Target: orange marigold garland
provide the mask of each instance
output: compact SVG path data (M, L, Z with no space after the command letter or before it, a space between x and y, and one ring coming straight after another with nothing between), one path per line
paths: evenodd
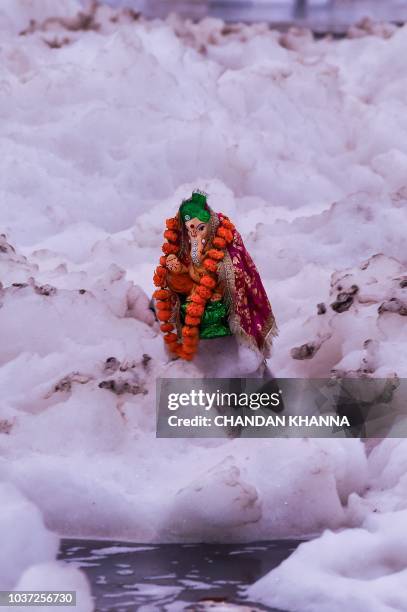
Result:
M201 284L199 285L198 285L195 291L194 295L192 299L198 295L205 301L201 302L202 303L206 303L206 302L211 296L211 290L205 286Z
M203 264L205 268L211 272L215 273L217 271L218 263L212 259L208 257L207 256L204 260Z
M224 249L226 246L226 242L223 238L216 236L213 240L212 242L213 246L217 248L218 249Z
M170 254L174 254L178 252L179 248L176 244L172 244L168 242L167 242L163 244L162 249L162 250L166 255Z
M171 243L177 243L178 239L178 234L176 231L170 230L166 230L164 233L164 237Z
M162 322L168 322L169 319L171 315L171 311L169 310L161 310L156 313L157 318Z
M174 329L174 325L170 323L162 323L160 326L161 331L164 332L168 332L173 330Z
M156 287L163 287L165 286L166 278L166 269L162 266L158 266L154 274L153 281Z
M191 301L197 303L195 304L205 305L207 301L196 292L191 295Z
M199 317L193 317L189 315L186 315L185 320L185 324L191 326L199 326L200 324L201 318Z
M202 304L196 304L192 302L191 302L187 305L186 310L186 314L192 317L200 317L204 314L205 306Z
M227 228L222 225L222 226L218 228L217 233L218 237L220 237L224 239L227 243L230 243L233 239L233 234L231 229Z
M153 297L157 299L164 300L169 299L171 296L170 291L166 289L158 289L153 293Z
M217 283L216 275L218 264L224 257L226 245L232 242L234 226L227 217L221 216L220 223L213 241L213 248L206 253L203 264L207 271L200 279L199 283L191 297L186 309L185 323L181 330L182 337L179 343L177 335L173 333L174 325L170 321L172 314L170 307L171 293L167 286L166 255L179 253L179 220L177 216L166 220L166 228L164 235L166 241L163 245L162 250L165 255L160 257L160 264L157 268L154 275L154 284L159 288L152 294L156 298L157 316L161 323L160 328L164 334L164 340L169 350L185 360L191 360L196 353L199 341L199 326L207 303L211 298Z
M166 343L172 343L177 341L177 335L173 333L168 333L164 335L164 339Z
M185 325L182 329L183 338L184 337L198 337L199 335L199 331L196 326L189 326Z
M222 251L217 249L210 249L207 254L208 256L216 261L219 261L223 259L225 255L226 254Z
M212 277L208 275L205 275L201 277L200 281L200 285L204 286L206 288L210 291L215 288L216 284L216 282Z
M166 227L171 230L178 230L179 228L179 224L177 216L166 220Z

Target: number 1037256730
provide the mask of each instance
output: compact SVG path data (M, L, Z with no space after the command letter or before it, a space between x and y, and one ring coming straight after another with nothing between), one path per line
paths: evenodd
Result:
M76 591L0 591L0 606L57 606L76 606Z

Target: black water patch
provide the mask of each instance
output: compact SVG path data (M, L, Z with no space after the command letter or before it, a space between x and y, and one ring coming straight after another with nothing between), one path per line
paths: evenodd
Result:
M205 610L211 602L247 605L254 610L264 610L270 612L281 612L244 599L244 588L252 584L276 567L294 551L301 541L289 539L243 544L173 544L153 545L100 540L62 539L59 559L79 566L84 571L90 582L97 612L132 612L139 609L165 612L168 605L177 610ZM216 605L211 609L216 610Z

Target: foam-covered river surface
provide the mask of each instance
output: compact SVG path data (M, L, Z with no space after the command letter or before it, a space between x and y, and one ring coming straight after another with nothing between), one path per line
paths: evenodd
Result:
M79 566L87 574L96 603L97 612L114 610L118 612L184 610L196 611L216 608L220 603L241 605L247 610L276 610L256 605L251 606L244 597L243 589L260 578L283 561L298 545L300 541L289 539L247 544L183 544L141 545L110 541L75 539L63 539L59 558Z

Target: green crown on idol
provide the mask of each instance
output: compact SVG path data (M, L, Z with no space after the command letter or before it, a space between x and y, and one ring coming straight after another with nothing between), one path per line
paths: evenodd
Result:
M210 217L210 213L207 207L207 201L205 193L197 190L193 192L191 198L183 201L180 207L180 211L181 217L184 222L194 218L198 218L202 222L208 223Z

